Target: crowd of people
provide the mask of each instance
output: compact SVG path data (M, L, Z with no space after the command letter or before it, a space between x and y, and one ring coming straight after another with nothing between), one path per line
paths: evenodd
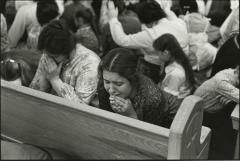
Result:
M47 0L9 1L1 0L1 79L37 90L53 94L71 101L77 102L157 125L169 128L184 98L190 95L200 96L204 102L204 116L203 125L213 128L217 126L211 122L211 118L226 110L229 105L234 106L239 102L239 77L240 55L239 44L240 40L239 33L239 2L235 0L220 1L216 0Z

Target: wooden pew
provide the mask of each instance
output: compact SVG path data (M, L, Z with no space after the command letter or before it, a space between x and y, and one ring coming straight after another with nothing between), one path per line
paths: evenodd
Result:
M193 96L187 97L183 102L176 116L170 129L165 128L130 118L89 106L68 101L62 98L28 88L11 84L5 81L1 81L1 136L7 138L11 138L21 142L36 145L42 147L53 148L59 150L77 158L86 159L207 159L209 148L211 131L209 128L202 126L203 103L199 97Z

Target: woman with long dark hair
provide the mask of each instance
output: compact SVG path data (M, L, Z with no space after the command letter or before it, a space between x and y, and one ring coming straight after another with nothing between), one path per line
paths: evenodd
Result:
M99 70L100 80L102 80L99 84L98 91L100 108L123 115L129 117L137 119L150 123L158 125L162 125L163 114L164 108L164 102L161 90L157 86L156 84L151 81L151 79L141 74L136 71L138 57L130 50L122 48L117 48L112 50L103 57L99 66Z

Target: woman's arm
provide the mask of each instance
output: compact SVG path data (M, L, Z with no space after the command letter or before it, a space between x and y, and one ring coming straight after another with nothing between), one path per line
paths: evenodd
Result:
M228 99L237 103L239 103L239 89L233 85L229 82L225 80L223 81L221 81L218 85L217 92L222 95L226 98L228 98Z
M14 19L13 23L10 28L8 33L9 43L10 48L15 48L19 42L19 41L23 35L26 30L27 24L28 24L28 20L27 17L29 16L26 10L26 9L25 5L24 7L21 7L18 11Z

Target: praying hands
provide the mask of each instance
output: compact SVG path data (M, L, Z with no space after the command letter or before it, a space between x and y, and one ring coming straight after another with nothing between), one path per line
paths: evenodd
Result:
M129 116L133 118L136 118L137 120L137 115L134 109L130 100L129 99L125 99L115 96L110 96L110 103L113 110L114 111L117 113L121 114L125 116Z
M44 60L43 58L44 70L44 72L47 79L51 82L53 80L58 79L60 74L63 62L62 61L59 65L55 64L57 63L53 60L54 59L48 56L46 56Z

